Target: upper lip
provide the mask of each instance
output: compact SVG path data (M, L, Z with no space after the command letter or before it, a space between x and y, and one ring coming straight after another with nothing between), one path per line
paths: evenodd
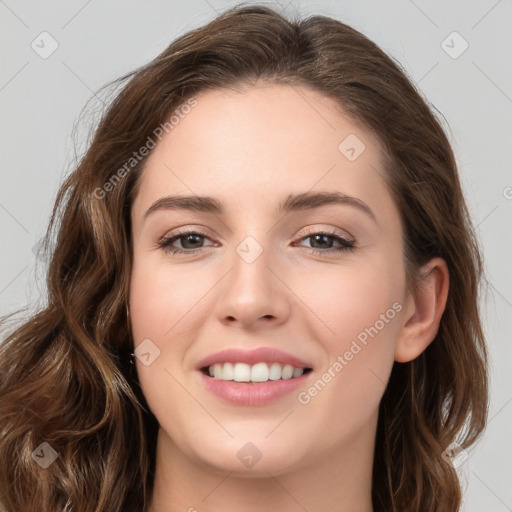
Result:
M206 357L197 363L196 367L197 371L217 363L233 362L232 363L240 362L251 365L261 362L276 362L284 365L288 364L296 368L313 368L310 364L299 358L276 348L268 347L263 347L249 350L237 348L228 348L210 355Z

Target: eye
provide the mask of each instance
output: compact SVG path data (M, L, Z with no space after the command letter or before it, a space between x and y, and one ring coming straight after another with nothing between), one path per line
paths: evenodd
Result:
M159 241L158 244L166 253L193 253L201 250L203 247L200 246L201 240L208 237L206 233L199 231L194 231L190 230L168 236ZM174 247L172 244L177 241L180 241L182 247Z
M180 253L185 254L192 254L201 251L204 247L202 244L205 239L209 239L208 235L203 232L195 230L190 230L173 234L165 237L157 243L166 253L176 254ZM311 253L320 255L327 253L337 253L345 251L355 251L355 246L354 241L345 238L334 232L324 231L312 232L306 236L301 238L301 241L311 239L313 246L309 248ZM181 247L175 247L173 244L179 240ZM334 242L340 245L337 247L333 247ZM318 249L314 245L320 246Z
M323 231L318 232L312 232L301 239L302 241L311 239L313 245L319 245L321 248L311 247L311 252L314 254L322 254L335 252L354 251L355 247L354 241L345 238L340 236L335 232ZM331 247L335 242L340 245L337 247Z

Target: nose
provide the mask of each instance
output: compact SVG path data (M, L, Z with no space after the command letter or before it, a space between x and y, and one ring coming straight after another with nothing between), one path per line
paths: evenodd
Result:
M217 301L216 312L219 321L227 326L237 325L241 328L252 330L266 326L274 328L285 322L290 314L290 302L292 293L286 285L286 278L283 274L277 258L272 255L270 249L265 249L253 259L255 255L254 253L248 258L242 249L234 255L231 269L223 280L222 287ZM249 251L255 251L255 247L249 246Z

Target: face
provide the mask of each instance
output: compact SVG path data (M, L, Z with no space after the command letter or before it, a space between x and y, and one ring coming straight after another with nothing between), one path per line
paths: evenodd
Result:
M345 116L334 101L306 87L258 84L240 92L215 90L196 95L197 104L162 138L147 161L131 213L134 258L130 286L130 310L138 376L149 406L159 422L161 439L198 464L225 471L281 474L328 458L370 438L375 429L378 406L393 364L396 339L404 325L402 306L407 299L400 215L384 182L378 140ZM159 201L168 196L191 196L194 202ZM215 201L198 200L205 195Z

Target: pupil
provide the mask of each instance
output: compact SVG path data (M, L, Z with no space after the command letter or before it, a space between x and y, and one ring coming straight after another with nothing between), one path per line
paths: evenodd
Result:
M192 238L192 246L194 243L193 239L197 239L196 240L197 243L201 237L197 235L187 235L185 238L187 244Z
M315 235L314 237L315 241L320 243L322 244L321 240L323 239L325 246L325 241L327 237L327 235Z

